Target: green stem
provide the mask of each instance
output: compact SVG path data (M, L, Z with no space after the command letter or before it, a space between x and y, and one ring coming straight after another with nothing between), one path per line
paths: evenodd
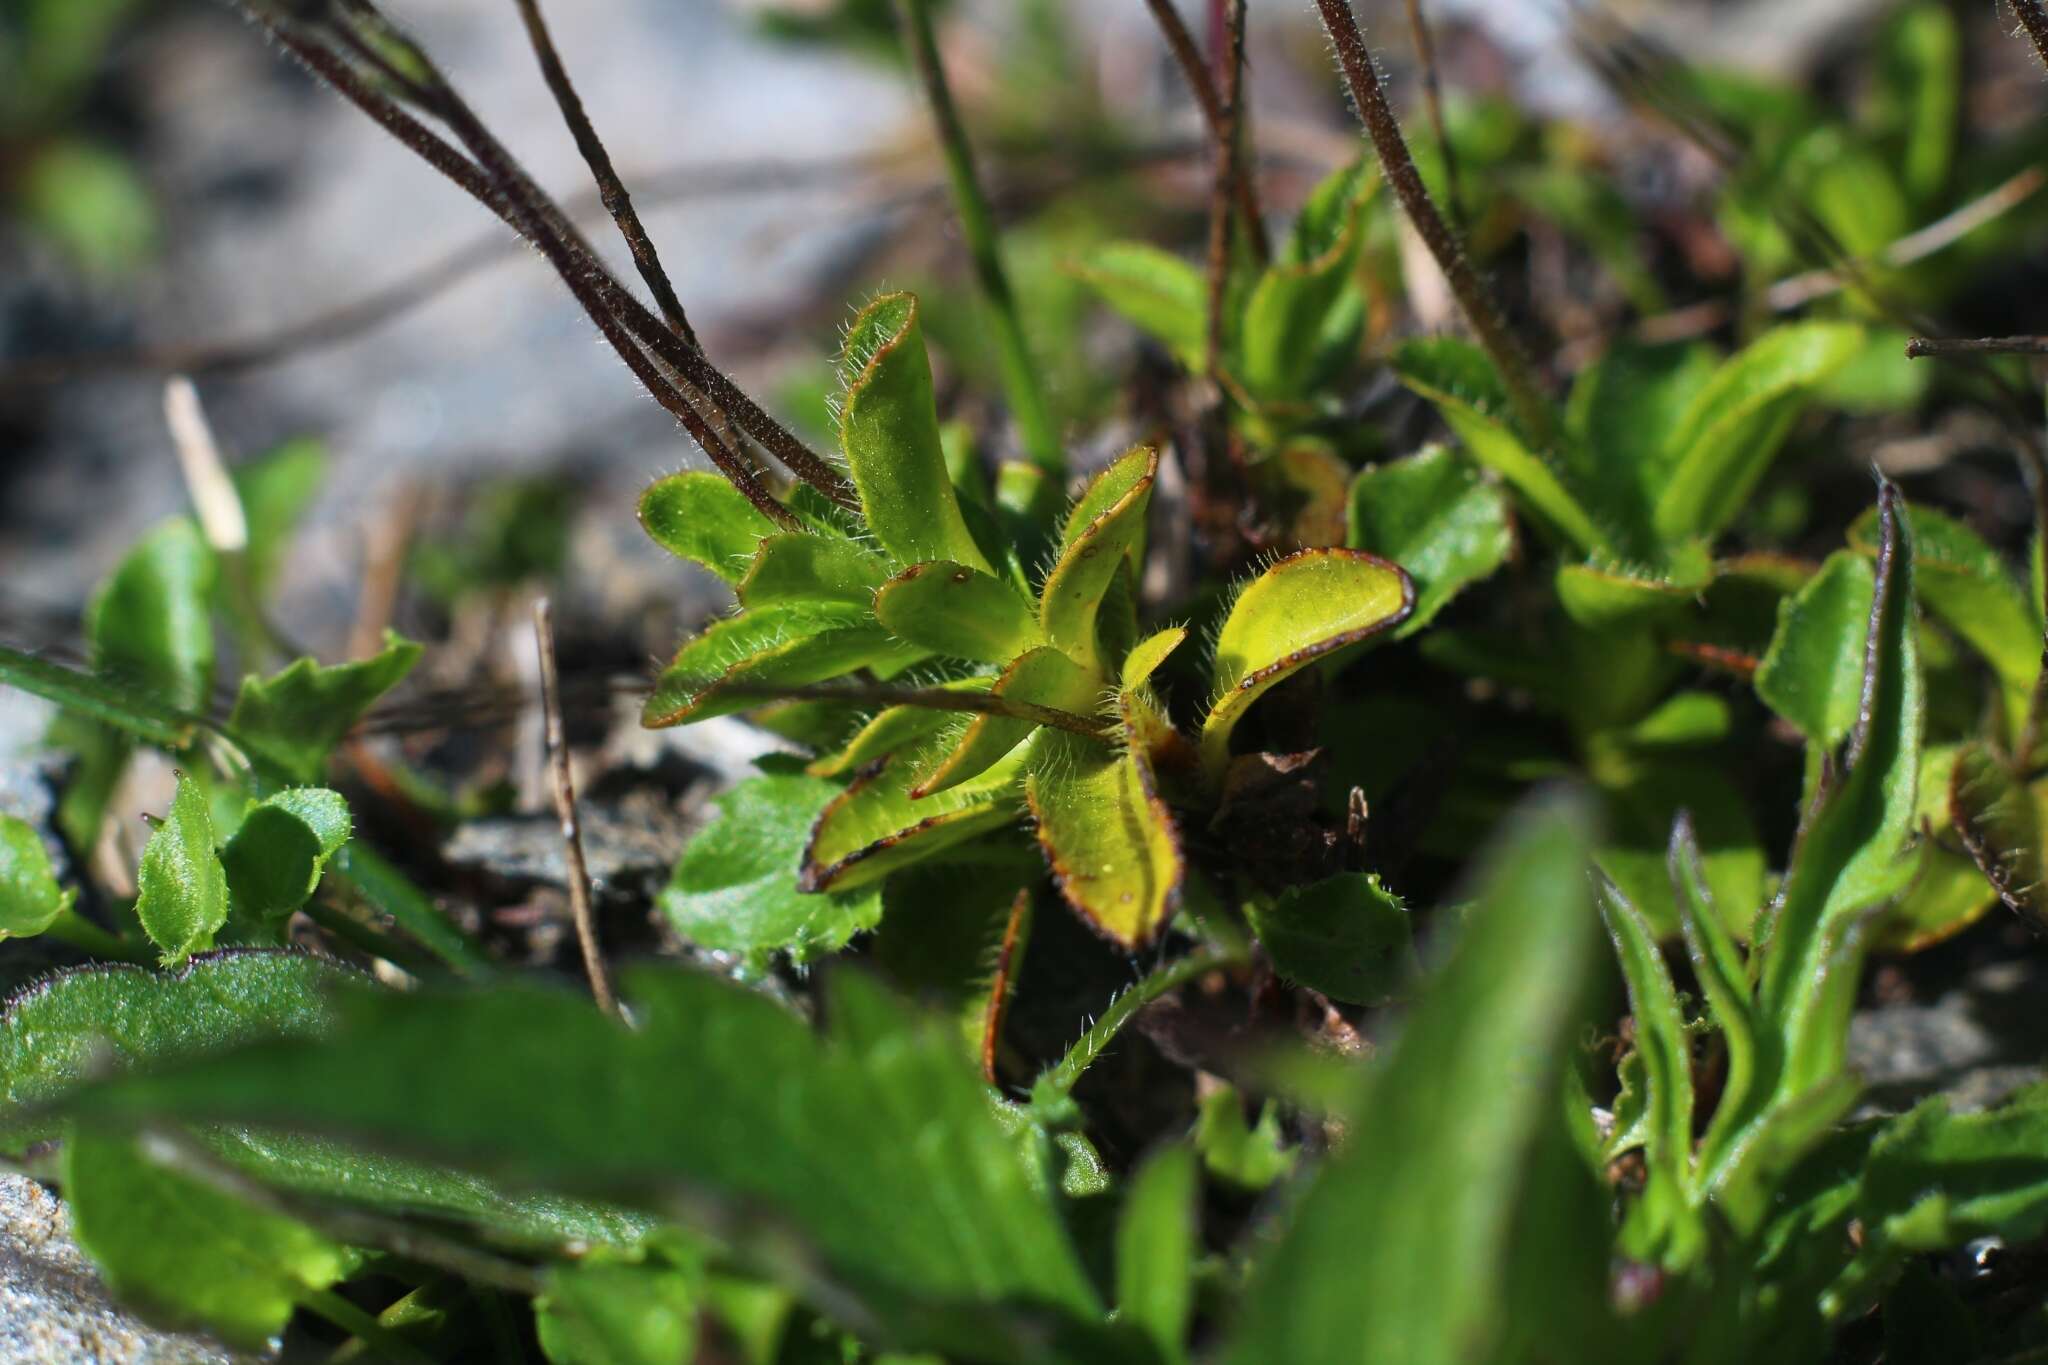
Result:
M1192 980L1209 972L1242 964L1248 960L1244 953L1203 949L1187 955L1144 976L1121 993L1057 1063L1042 1073L1032 1087L1031 1105L1042 1114L1053 1114L1066 1106L1079 1079L1124 1028L1147 1005Z
M95 957L149 966L157 965L156 954L141 946L128 943L80 916L75 909L67 909L43 932Z
M987 200L979 182L973 155L944 74L926 0L897 0L899 16L911 57L931 109L962 229L970 251L977 280L994 316L994 328L1000 369L1026 451L1034 463L1055 476L1064 477L1065 459L1024 334L1015 299L1001 260L998 237Z
M434 1359L384 1327L375 1317L332 1290L302 1288L296 1297L302 1306L353 1335L374 1351L379 1359L406 1362L410 1365L434 1365Z
M378 932L338 908L310 901L303 909L309 919L334 938L368 956L385 960L416 976L437 974L440 964L414 949Z
M454 924L393 865L364 844L353 840L336 856L332 870L343 884L355 890L461 975L478 979L493 977L498 970L483 948Z

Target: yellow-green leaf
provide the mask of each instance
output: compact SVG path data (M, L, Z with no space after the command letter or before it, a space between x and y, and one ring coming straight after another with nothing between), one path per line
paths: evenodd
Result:
M136 914L152 941L161 949L165 965L175 965L194 952L211 946L213 934L226 922L229 894L225 874L215 849L213 828L204 792L181 773L170 808L145 845L139 869Z
M684 644L656 684L643 709L643 725L665 727L744 710L761 702L762 696L746 688L810 684L864 667L915 660L917 652L888 635L865 610L844 605L784 603L722 619Z
M1141 446L1133 449L1098 475L1069 515L1059 555L1041 590L1039 617L1046 638L1085 668L1101 672L1100 650L1096 636L1096 617L1119 564L1142 543L1149 500L1158 465L1157 450Z
M952 560L986 573L993 571L968 531L946 470L929 365L914 295L894 292L875 299L853 322L842 349L839 372L846 389L840 416L840 443L870 528L878 542L901 563Z
M1177 909L1184 867L1175 820L1159 796L1148 753L1142 743L1113 745L1068 731L1042 728L1032 744L1026 798L1037 823L1039 840L1063 897L1099 932L1125 950L1135 952L1152 941ZM1131 698L1122 698L1127 730Z
M889 576L889 564L878 555L850 541L827 535L796 532L764 536L736 590L740 603L750 608L785 602L822 602L867 607L874 593Z
M739 583L760 540L780 529L722 476L704 471L689 471L657 481L642 494L638 516L649 537L671 553L704 567L729 583Z
M1040 646L1016 658L993 686L994 695L1084 715L1093 712L1102 690L1097 680L1057 650ZM1036 721L1012 716L985 714L976 717L934 769L910 790L918 800L973 778L994 765L1038 728Z
M1272 565L1242 590L1218 634L1212 676L1215 698L1203 727L1202 746L1205 766L1219 773L1228 759L1230 735L1250 705L1269 688L1311 662L1398 624L1414 606L1414 586L1402 568L1367 552L1335 548L1303 550Z
M938 654L1002 664L1040 643L1041 637L1028 603L1008 582L961 563L936 561L913 565L882 586L874 595L874 616L891 634Z
M899 753L887 761L880 771L859 779L825 808L813 829L802 859L799 887L808 892L845 891L873 882L899 867L918 862L974 836L1014 822L1019 810L1017 788L1023 773L1025 751L1019 749L973 780L920 800L909 796L921 766L914 755Z

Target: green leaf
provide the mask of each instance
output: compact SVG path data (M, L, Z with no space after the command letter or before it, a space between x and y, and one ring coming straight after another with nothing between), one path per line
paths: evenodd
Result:
M1213 1177L1244 1190L1263 1191L1294 1170L1298 1151L1283 1141L1278 1104L1269 1101L1262 1109L1256 1126L1247 1125L1243 1112L1243 1099L1230 1085L1221 1083L1202 1096L1193 1141L1207 1172Z
M311 658L301 658L267 680L245 676L228 723L229 733L250 753L271 763L291 781L314 784L322 778L328 756L375 702L407 676L422 654L421 647L387 630L381 652L368 658L327 668Z
M1040 591L1039 618L1046 639L1090 671L1103 672L1097 630L1097 618L1119 566L1129 557L1141 554L1149 501L1158 466L1157 450L1139 445L1102 471L1084 492L1067 518L1058 555Z
M1163 1361L1186 1360L1185 1340L1193 1306L1193 1271L1198 1252L1198 1170L1194 1148L1177 1143L1150 1156L1133 1177L1120 1214L1116 1240L1116 1294L1119 1320L1135 1325L1153 1341Z
M615 1255L597 1254L571 1264L550 1268L546 1290L534 1300L537 1332L544 1354L551 1365L674 1365L697 1358L697 1322L703 1291L701 1270Z
M312 438L295 438L232 470L232 481L243 509L248 539L241 557L251 590L259 601L269 595L297 524L313 500L327 472L327 458L323 445Z
M1652 525L1659 538L1667 542L1717 535L1741 511L1805 405L1809 393L1858 353L1861 329L1843 323L1800 323L1777 328L1725 363L1696 397L1668 447L1669 472L1657 493Z
M53 1121L24 1118L23 1110L55 1101L82 1083L135 1068L159 1066L269 1035L315 1035L329 1023L328 990L354 974L330 961L296 953L235 950L192 960L176 973L162 974L126 965L83 968L47 978L11 997L0 1020L0 1151L16 1152L59 1133Z
M1177 827L1159 792L1149 757L1142 744L1111 745L1099 740L1047 727L1033 741L1025 796L1037 825L1038 838L1063 897L1091 926L1125 951L1136 952L1157 937L1178 906L1184 867Z
M1009 582L960 564L940 561L913 565L888 582L874 595L874 617L893 635L930 651L952 657L1003 664L1042 641L1028 603Z
M1609 833L1596 852L1596 862L1662 938L1671 936L1680 928L1668 858L1670 832L1679 813L1689 813L1703 857L1703 875L1728 929L1746 935L1765 899L1766 859L1747 798L1719 760L1705 755L1666 754L1629 764L1625 780L1605 789L1604 805Z
M657 905L680 935L705 948L738 954L761 967L776 953L787 952L799 964L843 948L855 934L874 927L881 915L881 897L876 887L842 895L812 895L798 891L795 849L801 847L822 811L842 792L839 785L810 777L780 775L749 778L716 799L716 817L691 839Z
M651 539L676 556L702 566L730 584L741 581L761 539L781 530L721 475L704 471L690 471L659 480L643 493L639 506L639 520Z
M316 1043L268 1042L219 1058L97 1088L71 1102L80 1115L187 1117L342 1132L547 1184L642 1192L715 1217L723 1241L809 1292L873 1315L892 1342L984 1358L1023 1359L1023 1312L1044 1331L1099 1319L1101 1310L1052 1203L999 1123L953 1038L917 1022L854 971L833 977L826 1039L775 1003L721 979L676 969L640 969L622 981L638 1027L625 1030L571 992L516 984L456 995L381 993L352 997L339 1035Z
M1695 604L1715 575L1711 557L1703 543L1696 541L1672 548L1661 569L1598 563L1560 565L1554 582L1560 604L1574 621L1592 631L1618 627L1637 628L1682 614Z
M217 572L215 557L193 522L181 517L162 524L143 538L97 591L86 615L86 631L92 645L94 671L123 686L135 688L175 711L200 714L206 709L213 680L215 646L210 614Z
M1131 649L1122 662L1120 670L1121 690L1133 693L1146 686L1154 673L1189 636L1187 627L1167 627L1141 640Z
M1582 1201L1597 1215L1605 1199L1583 1169L1555 1186L1547 1156L1564 1140L1564 1074L1591 978L1595 929L1588 898L1586 817L1581 808L1555 803L1532 810L1494 859L1454 955L1425 993L1353 1110L1350 1136L1303 1190L1289 1226L1255 1269L1227 1359L1232 1361L1401 1362L1432 1365L1495 1359L1509 1333L1542 1326L1565 1333L1580 1297L1605 1298L1606 1246L1576 1246ZM1591 1275L1554 1285L1548 1302L1515 1296L1516 1276L1538 1267ZM1550 1225L1521 1226L1517 1211L1538 1207L1563 1213Z
M1830 750L1846 738L1857 717L1863 688L1864 648L1876 580L1870 562L1852 554L1837 551L1796 595L1780 604L1777 630L1754 678L1758 697L1816 746Z
M1413 984L1416 968L1409 917L1399 898L1384 888L1377 877L1361 873L1344 873L1313 884L1289 888L1269 904L1256 897L1248 905L1250 924L1280 975L1341 1002L1378 1006L1405 994Z
M0 644L0 683L43 698L81 717L89 717L151 743L176 750L191 744L196 730L195 720L137 687L59 665Z
M1020 888L1040 875L1035 855L1021 849L1014 873L990 866L921 865L888 878L881 889L885 908L881 925L871 941L872 959L892 988L919 1005L957 1021L963 1048L979 1065L996 1011L1003 1007L1027 953L1033 912L1028 898L1013 941L1007 941Z
M280 1332L300 1300L340 1279L348 1266L346 1251L298 1221L252 1207L149 1158L147 1145L134 1138L79 1131L65 1143L63 1184L75 1236L116 1294L173 1329L207 1328L232 1345L258 1351Z
M1912 529L1915 548L1915 581L1919 601L1987 660L2004 688L2009 726L2016 732L2024 723L2041 662L2043 646L2042 631L2032 603L1996 551L1962 523L1925 507L1907 506L1906 513ZM1850 528L1850 544L1868 555L1877 553L1875 513L1867 513Z
M329 859L349 840L352 828L349 810L340 794L323 788L294 788L276 794L253 806L219 855L235 912L262 921L282 920L300 908L316 889Z
M823 809L803 853L799 887L807 892L847 891L872 883L897 868L928 859L972 837L1012 824L1019 813L1018 791L1027 751L1020 746L979 777L917 800L909 796L924 766L916 755L900 754L891 757L878 772L863 775Z
M1645 1205L1673 1224L1654 1230L1652 1245L1636 1250L1681 1267L1703 1249L1706 1231L1696 1215L1679 1212L1692 1204L1692 1146L1695 1100L1690 1042L1678 993L1648 920L1609 883L1601 900L1601 912L1625 980L1634 1028L1634 1049L1642 1065L1647 1089L1644 1132L1644 1151L1650 1185L1642 1197Z
M1855 1208L1866 1229L1861 1261L1896 1261L1908 1253L1943 1251L1980 1236L1998 1236L2015 1243L2034 1242L2048 1226L2048 1093L2035 1086L1994 1111L1954 1115L1944 1097L1931 1098L1889 1125L1871 1147Z
M1712 348L1703 344L1648 346L1622 342L1576 377L1567 407L1566 426L1581 442L1586 480L1600 489L1607 505L1616 509L1617 535L1626 554L1643 562L1660 559L1665 547L1653 526L1654 508L1676 457L1669 447L1691 407L1715 374L1719 362Z
M882 557L850 541L817 533L780 533L764 536L736 590L739 601L749 609L785 602L836 603L865 609L872 603L876 591L888 578L890 569Z
M1506 561L1514 541L1505 496L1446 448L1433 446L1413 456L1361 471L1350 488L1348 545L1400 565L1415 582L1416 599L1413 611L1393 632L1397 640L1420 631L1466 587L1491 575Z
M874 538L902 564L947 560L987 573L993 572L968 531L946 470L928 362L914 295L899 293L880 295L859 314L847 333L839 362L845 391L839 427L842 450Z
M761 703L763 696L746 688L802 685L836 677L863 667L912 662L919 655L875 623L870 610L843 604L783 603L720 619L683 645L657 681L643 709L643 724L651 728L679 725L748 709Z
M992 688L994 695L1087 716L1095 711L1101 691L1099 682L1056 649L1040 647L1022 654L1005 669ZM933 768L910 791L913 798L918 800L982 774L1038 729L1037 721L988 713L974 718Z
M174 797L168 812L145 845L139 869L136 914L146 932L161 951L166 966L177 965L194 952L211 946L212 936L226 921L228 909L227 880L215 847L213 829L205 795L190 779L179 773Z
M1511 427L1505 391L1482 352L1464 342L1444 338L1405 343L1396 350L1392 364L1403 383L1433 404L1473 458L1498 474L1545 524L1582 553L1612 555L1617 551L1606 532L1597 525L1581 490L1570 485L1570 476L1556 460L1538 451Z
M1913 622L1913 544L1896 489L1887 484L1879 488L1885 540L1874 573L1876 589L1868 621L1865 685L1844 761L1847 774L1802 832L1772 917L1759 991L1764 1011L1777 1027L1785 1050L1777 1094L1788 1099L1840 1075L1845 1067L1848 1021L1857 973L1857 926L1863 914L1899 892L1912 865L1900 856L1912 829L1925 706Z
M1309 663L1399 624L1415 606L1415 585L1399 566L1362 551L1331 548L1300 551L1275 563L1242 589L1218 633L1212 671L1213 699L1202 731L1203 762L1212 773L1220 773L1228 759L1230 736L1248 708L1264 692Z
M1202 369L1206 338L1207 291L1201 272L1192 265L1152 245L1138 242L1114 242L1099 247L1071 268L1117 312L1165 345L1190 372Z
M1239 348L1240 377L1251 391L1263 397L1290 399L1308 394L1355 347L1364 322L1363 300L1351 279L1362 235L1361 220L1366 197L1380 182L1362 159L1330 175L1311 195L1282 256L1259 277L1243 307Z
M32 937L42 933L73 905L77 891L59 887L47 849L35 827L12 815L0 813L0 942L10 937Z
M922 748L927 740L957 723L957 714L928 707L905 704L885 708L860 727L839 749L807 765L806 772L815 777L835 777L854 772L868 764L903 749ZM979 676L938 684L946 690L988 691L996 680L991 676Z
M1895 160L1907 192L1922 201L1940 193L1949 176L1961 113L1963 85L1962 38L1954 15L1938 4L1916 4L1903 7L1885 28L1880 45L1877 121L1900 146Z

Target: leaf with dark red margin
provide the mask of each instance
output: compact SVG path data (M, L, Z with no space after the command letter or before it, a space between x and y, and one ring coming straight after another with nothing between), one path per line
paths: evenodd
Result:
M1118 566L1128 554L1141 551L1149 499L1158 468L1157 450L1140 445L1106 468L1082 495L1068 519L1059 555L1041 590L1038 616L1046 638L1086 668L1101 670L1096 629L1097 617Z
M893 635L941 655L1004 664L1042 641L1029 604L1008 582L959 563L936 560L911 566L884 584L873 596L874 617Z
M1366 552L1336 548L1302 550L1275 563L1242 590L1218 633L1212 674L1215 696L1201 734L1204 766L1219 776L1228 761L1230 736L1247 709L1264 692L1309 663L1398 625L1414 607L1415 587L1405 571L1389 561Z
M899 868L924 860L970 838L1012 822L1018 814L1017 785L1023 774L1025 751L1020 748L974 780L918 801L909 792L922 766L915 755L898 753L855 782L821 812L803 856L798 887L807 892L846 891L872 882Z
M1041 647L1022 654L1005 670L993 688L994 695L1083 715L1094 713L1101 689L1096 679L1055 648ZM911 796L917 800L948 789L983 773L1031 735L1039 722L1019 717L989 714L976 717L937 765L911 789Z
M684 644L658 680L643 709L643 724L650 728L672 726L748 709L762 700L751 690L729 691L730 683L764 687L802 685L836 677L862 667L913 662L919 653L877 626L867 610L840 604L782 603L719 620Z
M1957 756L1948 791L1950 819L1975 863L2009 907L2037 924L2048 924L2048 887L2044 887L2041 810L2034 793L2020 782L2010 767L1984 744L1967 744Z
M1042 729L1033 742L1026 797L1038 826L1038 837L1063 897L1099 932L1128 951L1138 951L1153 940L1178 907L1184 869L1176 823L1161 797L1146 745L1134 741L1144 697L1127 692L1119 697L1123 743L1115 747L1069 731Z

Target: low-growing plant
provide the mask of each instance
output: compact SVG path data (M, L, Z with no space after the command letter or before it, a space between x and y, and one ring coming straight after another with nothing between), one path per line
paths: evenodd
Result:
M611 974L585 864L549 629L538 632L578 951L596 999L515 966L492 932L449 912L433 859L375 843L406 822L456 824L477 804L368 740L424 651L404 638L331 666L281 646L273 593L322 461L302 443L247 464L132 548L87 607L83 663L0 646L0 681L57 704L52 742L75 756L51 827L0 814L0 939L50 939L83 963L22 983L0 1015L0 1153L63 1190L77 1238L123 1303L239 1347L346 1358L656 1361L2022 1361L2045 1346L2037 1259L1986 1287L1954 1273L1954 1251L2048 1236L2048 1089L1983 1109L1874 1106L1850 1058L1870 960L1959 941L2019 952L1976 926L1997 904L2041 918L2046 511L2020 576L1994 541L1881 476L1845 495L1805 451L1852 448L1871 412L1909 413L1931 389L1899 381L1897 293L1940 303L1946 286L1897 241L1915 214L1969 190L2014 209L2012 167L1958 147L1960 32L1946 7L1907 5L1875 45L1876 111L1855 118L1613 49L1610 75L1724 158L1717 217L1758 289L1699 328L1681 337L1625 199L1514 111L1446 110L1412 152L1348 4L1317 0L1371 150L1322 178L1271 247L1243 84L1244 0L1218 4L1209 61L1168 3L1151 6L1203 112L1213 176L1202 265L1093 222L1065 271L1143 333L1173 392L1117 432L1062 430L1040 355L1083 353L1078 314L1017 285L924 0L899 0L895 30L930 110L975 280L946 310L980 320L1011 424L958 421L918 294L873 294L840 340L828 454L746 395L701 344L532 0L515 8L653 303L640 302L412 40L368 0L245 0L263 32L539 250L619 357L711 463L658 480L638 505L652 540L730 587L735 606L686 638L644 696L649 728L740 718L780 746L715 795L653 903L672 950ZM1577 366L1535 362L1501 301L1503 222L1551 222L1645 324ZM469 515L467 537L414 559L421 589L445 607L558 571L569 540L537 484ZM128 881L85 867L123 771L152 749L175 770ZM2040 495L2038 412L2014 413L2013 369L1996 359L1956 369L1952 397L2007 419ZM1431 270L1472 338L1400 336L1401 297ZM882 8L857 2L794 26L871 48ZM1872 185L1898 221L1831 252Z

